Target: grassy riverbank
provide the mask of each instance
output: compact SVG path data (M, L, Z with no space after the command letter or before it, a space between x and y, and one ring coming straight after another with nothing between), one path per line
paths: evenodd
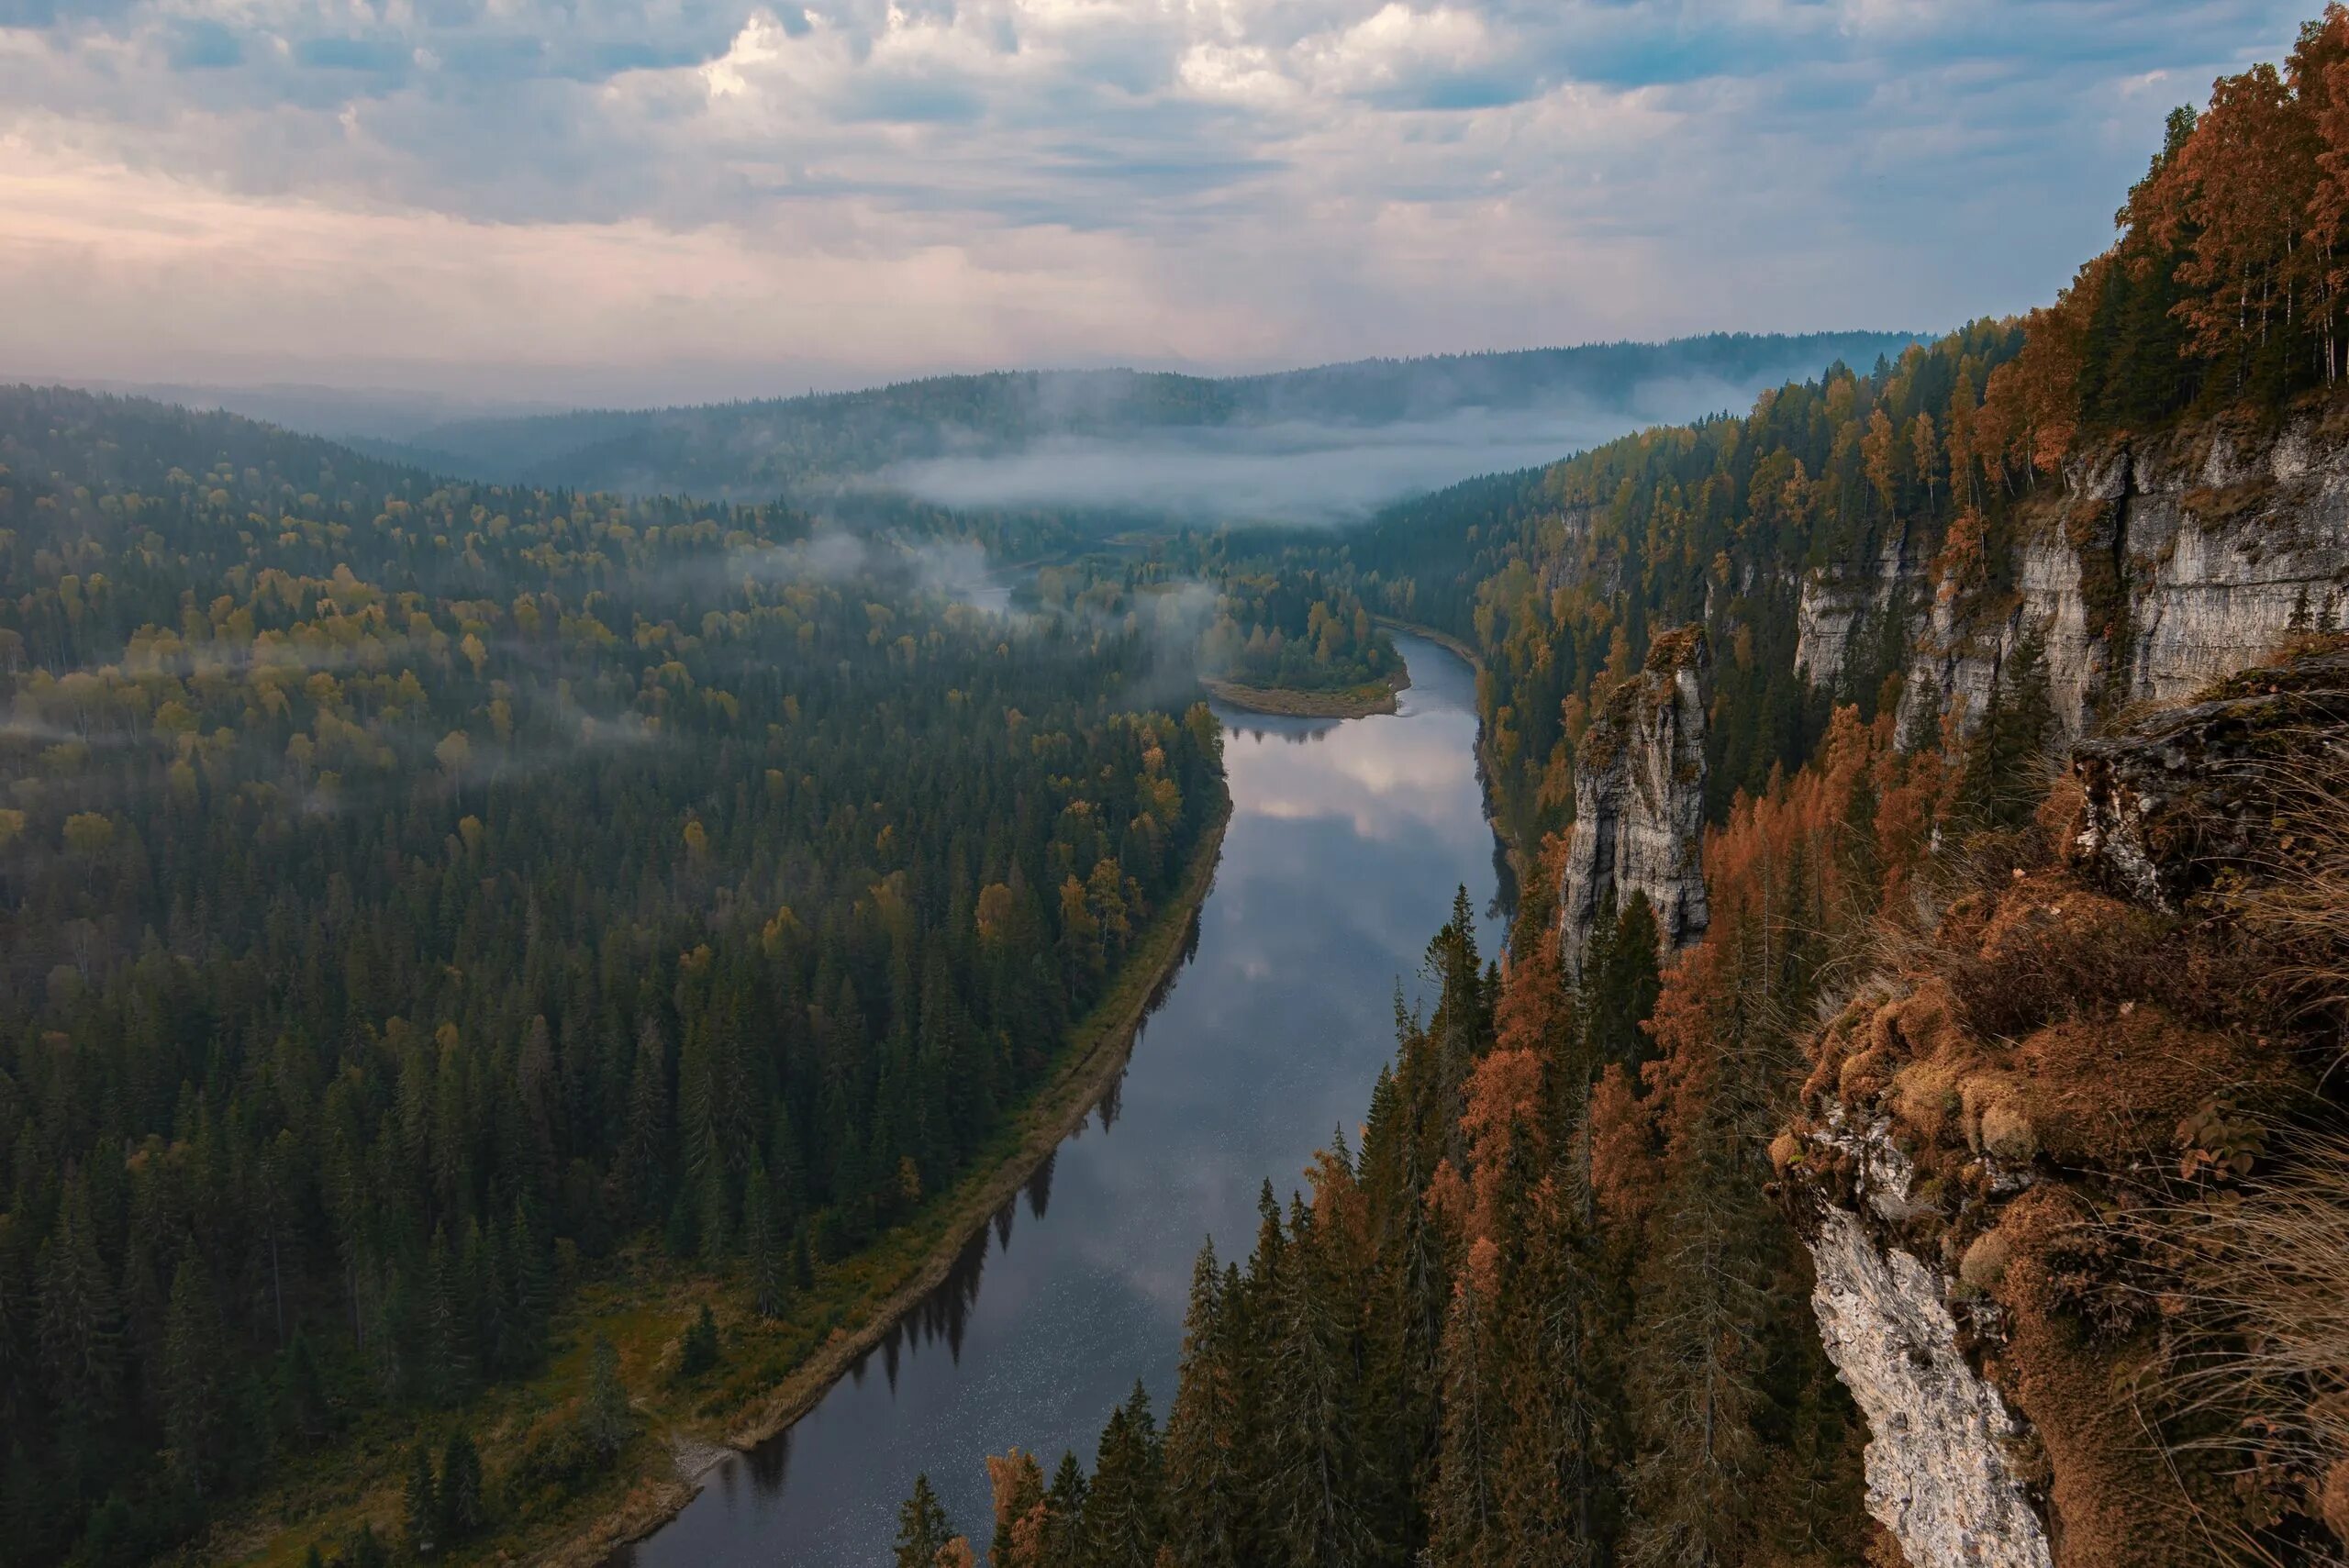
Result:
M779 1320L757 1318L742 1283L674 1262L642 1240L572 1293L555 1325L557 1351L538 1377L489 1389L461 1410L422 1422L421 1434L437 1441L462 1425L479 1445L495 1506L491 1530L440 1560L590 1564L670 1518L694 1496L696 1477L732 1448L751 1446L788 1427L945 1279L969 1239L1022 1188L1038 1164L1086 1116L1125 1065L1143 1016L1187 952L1194 919L1212 884L1230 812L1229 799L1195 849L1180 888L1137 940L1112 992L1068 1033L1051 1079L974 1161L971 1173L866 1250L819 1271ZM399 1540L406 1456L420 1429L412 1412L374 1414L310 1455L289 1462L283 1480L217 1525L206 1548L187 1560L299 1565L311 1545L331 1557L363 1522L388 1542ZM613 1341L640 1429L609 1472L573 1492L549 1484L518 1496L508 1479L567 1425L588 1384L589 1348L599 1334ZM677 1375L679 1334L706 1304L719 1324L723 1354L717 1368L690 1380Z
M1264 714L1291 717L1353 717L1397 712L1399 693L1409 685L1408 672L1397 672L1395 675L1354 686L1326 691L1257 687L1208 678L1203 683L1216 698L1234 707Z

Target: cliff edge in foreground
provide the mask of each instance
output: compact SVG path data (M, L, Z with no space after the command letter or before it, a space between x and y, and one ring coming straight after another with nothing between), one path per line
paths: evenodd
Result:
M1868 1506L1916 1568L1996 1564L2150 1568L2256 1552L2271 1562L2336 1561L2349 1527L2349 1432L2340 1343L2286 1352L2280 1340L2331 1331L2346 1314L2290 1305L2310 1276L2340 1280L2349 1218L2323 1069L2336 1057L2349 742L2349 658L2337 646L2228 678L2190 705L2147 714L2113 738L2083 746L2032 833L1977 839L1928 914L1887 924L1883 962L1816 1036L1798 1116L1772 1150L1782 1188L1814 1256L1820 1337L1869 1422ZM2316 1239L2292 1250L2245 1238L2280 1214Z

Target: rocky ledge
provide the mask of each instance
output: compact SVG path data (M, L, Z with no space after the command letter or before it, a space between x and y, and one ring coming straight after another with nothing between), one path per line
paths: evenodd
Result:
M2220 1462L2159 1438L2145 1392L2175 1344L2182 1297L2159 1269L2182 1204L2200 1203L2193 1172L2226 1168L2241 1130L2280 1106L2306 1106L2331 1056L2293 1037L2292 1013L2268 1005L2272 969L2227 914L2234 896L2289 873L2290 790L2342 773L2349 729L2349 655L2335 648L2231 676L2188 705L2145 714L2118 735L2086 745L2042 817L2044 833L1944 867L1939 913L1886 945L1896 959L1866 980L1813 1040L1798 1110L1771 1150L1784 1196L1812 1252L1821 1340L1868 1422L1869 1507L1914 1568L2168 1568L2203 1560L2205 1515L2241 1506L2240 1462Z

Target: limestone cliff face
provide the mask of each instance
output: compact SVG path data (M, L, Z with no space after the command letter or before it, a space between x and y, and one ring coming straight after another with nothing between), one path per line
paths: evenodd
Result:
M1876 1439L1868 1444L1865 1459L1870 1512L1900 1540L1909 1568L2053 1568L2047 1533L2007 1451L2023 1429L1993 1384L1968 1362L1940 1270L1899 1247L1879 1245L1855 1216L1836 1208L1824 1216L1811 1247L1817 1273L1812 1302L1824 1343Z
M1905 529L1882 542L1875 556L1842 569L1809 572L1802 579L1798 598L1796 664L1814 687L1836 687L1871 634L1883 636L1888 619L1907 620L1925 564L1912 558Z
M1583 951L1610 893L1619 907L1636 892L1644 895L1655 917L1662 950L1672 951L1697 940L1708 925L1707 897L1699 858L1703 817L1707 689L1710 654L1701 628L1693 626L1654 639L1645 668L1609 693L1586 731L1576 755L1575 812L1562 887L1562 933L1568 973L1578 976Z
M1916 1568L2170 1568L2200 1560L2195 1511L2226 1496L2224 1476L2188 1505L2174 1455L2154 1440L2132 1383L2165 1334L2153 1275L2132 1276L2116 1227L2215 1106L2308 1095L2319 1065L2273 1040L2254 1001L2261 966L2231 928L2189 901L2223 869L2235 888L2268 873L2280 786L2349 749L2349 654L2336 651L2240 672L2188 704L2143 713L2117 734L2081 745L2048 826L2060 854L1993 866L1957 888L1932 927L1904 946L1900 964L1867 979L1814 1041L1798 1113L1772 1151L1784 1195L1812 1253L1821 1340L1868 1422L1868 1506Z
M1809 574L1801 586L1797 661L1814 685L1833 686L1864 651L1858 642L1874 630L1908 648L1902 724L1954 711L1965 728L1980 718L1998 673L2027 638L2043 642L2055 712L2070 735L2085 733L2096 710L2178 700L2258 659L2292 628L2349 622L2349 433L2306 418L2275 434L2248 434L2212 425L2078 460L2030 511L2004 590L1945 582L1903 536L1877 543L1865 557Z

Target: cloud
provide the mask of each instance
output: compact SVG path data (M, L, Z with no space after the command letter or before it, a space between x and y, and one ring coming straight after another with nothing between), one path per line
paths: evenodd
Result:
M0 324L0 370L200 380L317 373L448 390L629 402L784 390L999 362L1245 365L1739 327L1777 328L1948 321L2042 300L2094 249L2173 103L2200 96L2214 72L2282 52L2313 0L124 0L73 6L0 0L0 284L21 306Z

